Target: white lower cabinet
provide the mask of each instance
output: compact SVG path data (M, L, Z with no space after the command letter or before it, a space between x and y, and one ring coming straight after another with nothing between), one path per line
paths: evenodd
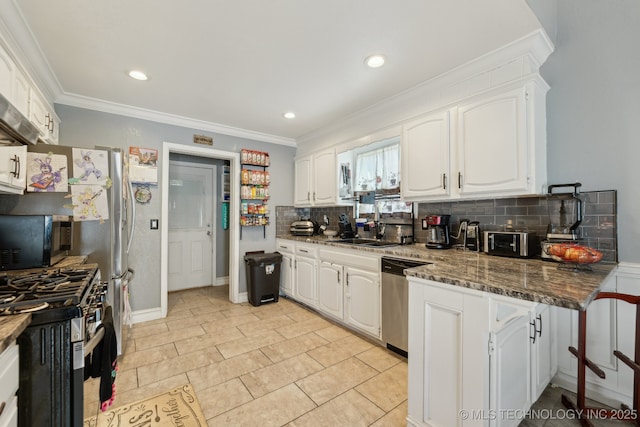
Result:
M381 313L380 294L380 277L379 272L366 271L358 268L350 267L345 267L346 282L344 290L344 302L345 306L344 319L346 323L377 338L380 338Z
M511 320L505 327L495 333L491 332L490 345L490 408L495 416L492 425L503 427L508 426L517 426L521 420L516 417L505 416L499 411L503 409L516 410L522 415L533 403L531 381L532 363L531 359L530 344L532 333L529 316L524 315Z
M276 246L278 251L282 256L281 270L280 287L280 294L290 297L294 296L294 279L295 246L294 242L277 239Z
M538 399L557 371L557 365L556 318L556 307L540 304L539 303L531 313L532 317L530 324L534 325L535 331L535 338L531 340L532 380L532 401L534 402Z
M380 256L368 252L360 252L354 249L339 249L298 243L295 246L295 256L292 289L294 299L315 309L347 326L380 340L381 315ZM295 242L278 239L278 249L283 255L283 264L285 261L283 247Z
M280 292L282 294L290 297L294 295L294 290L293 286L294 282L294 257L292 254L282 253L281 273Z
M294 274L295 282L293 286L295 298L299 301L311 307L317 307L317 282L316 278L317 262L317 253L316 249L307 245L296 245L295 271Z
M421 426L516 426L547 385L555 372L553 307L421 279L409 276L409 377L408 420L410 425Z
M320 260L318 268L318 309L342 321L344 312L343 309L343 282L344 276L343 271L343 267L340 265Z
M2 409L0 413L0 427L13 427L17 426L17 398L16 394L18 390L19 382L19 353L18 346L14 344L0 354L0 384L3 384L0 388L0 405Z

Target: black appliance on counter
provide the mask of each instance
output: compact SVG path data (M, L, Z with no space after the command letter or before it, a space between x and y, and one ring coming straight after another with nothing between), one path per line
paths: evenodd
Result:
M341 238L355 238L355 233L352 226L351 222L346 214L343 213L339 215L339 234Z
M483 252L492 255L519 258L528 258L536 256L540 254L540 242L537 236L534 232L516 231L484 231Z
M48 267L61 260L72 249L73 237L72 233L73 225L69 216L61 215L0 215L0 270L23 269L29 268Z
M430 249L447 249L451 247L450 238L450 232L449 227L450 215L429 215L422 219L422 229L427 230L427 238L426 247Z
M19 426L79 426L83 425L84 377L85 359L102 340L105 329L97 330L107 306L105 286L100 283L101 276L97 264L84 264L66 268L55 268L5 271L0 276L0 315L8 316L28 312L32 314L32 322L18 338L20 361L19 365L18 416Z

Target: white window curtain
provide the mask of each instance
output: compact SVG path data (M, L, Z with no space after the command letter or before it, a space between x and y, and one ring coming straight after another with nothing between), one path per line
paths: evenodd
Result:
M355 185L356 191L362 191L387 190L399 189L400 183L399 178L400 174L399 155L399 144L395 144L358 154L356 158L356 178Z

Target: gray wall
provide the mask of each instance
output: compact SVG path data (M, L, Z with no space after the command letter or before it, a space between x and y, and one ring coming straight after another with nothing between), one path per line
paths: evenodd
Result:
M163 142L192 145L193 134L202 134L214 137L213 149L239 153L242 148L269 151L271 160L270 170L272 186L270 205L275 216L275 205L291 205L293 201L293 159L296 148L272 144L231 136L214 134L207 132L144 120L61 105L56 105L56 111L62 122L60 128L60 145L78 147L111 146L126 149L130 146L136 146L159 149L160 155ZM149 230L150 219L157 218L161 220L161 185L151 187L152 199L148 204L138 206L136 218L137 225L136 236L130 257L130 264L136 271L136 277L131 288L131 304L134 311L160 307L160 230ZM275 225L267 227L266 239L263 237L262 228L244 229L240 243L240 255L247 251L264 250L269 253L275 249ZM246 291L244 265L242 261L239 266L240 270L240 292ZM160 156L157 175L161 176L162 169L168 161Z
M555 34L556 49L541 68L541 74L551 87L547 99L548 179L549 183L583 182L583 191L614 189L618 191L618 235L619 261L640 262L638 243L640 239L640 200L636 186L640 181L640 144L637 139L640 134L640 51L638 44L640 37L640 3L636 0L563 0L559 1L529 0L532 10L540 16L540 20L550 35ZM549 3L556 5L555 18L549 10Z

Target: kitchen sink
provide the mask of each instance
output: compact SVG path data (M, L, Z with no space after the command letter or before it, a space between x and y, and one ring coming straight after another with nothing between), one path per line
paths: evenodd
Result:
M334 243L350 244L355 245L363 246L380 247L395 246L399 243L391 242L387 242L370 239L354 238L347 238L343 239L334 241Z

